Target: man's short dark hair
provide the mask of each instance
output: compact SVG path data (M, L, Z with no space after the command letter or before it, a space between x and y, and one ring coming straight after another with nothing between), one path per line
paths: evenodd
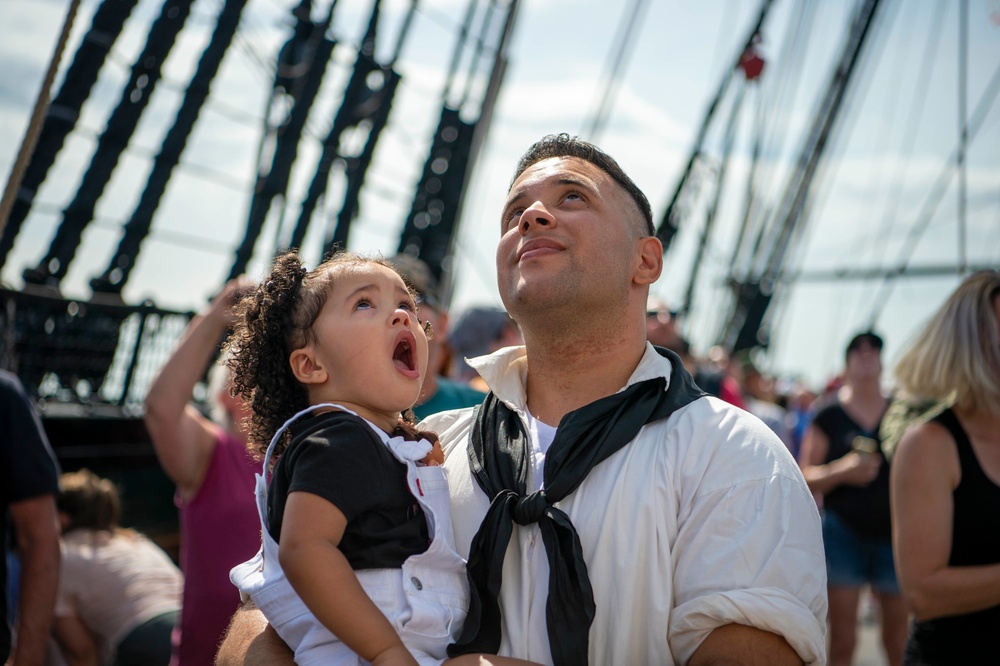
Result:
M865 342L875 349L880 351L883 347L883 342L882 338L872 331L868 330L856 334L849 342L845 350L845 359L852 352L858 349Z
M646 224L646 231L650 236L655 235L655 228L653 224L651 207L647 198L613 158L595 145L584 140L562 133L547 135L532 145L520 159L510 184L509 189L527 168L546 159L562 157L574 157L588 162L598 167L621 185L634 201L643 217Z

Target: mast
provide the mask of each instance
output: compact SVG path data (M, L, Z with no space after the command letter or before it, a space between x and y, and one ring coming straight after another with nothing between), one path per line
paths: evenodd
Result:
M4 263L29 212L36 194L63 145L66 137L73 129L79 116L82 105L86 101L110 50L138 0L104 0L94 13L91 25L78 48L57 93L46 110L42 128L14 200L0 239L0 267Z
M469 175L485 136L507 63L507 49L518 7L518 0L511 0L506 6L494 53L489 82L476 119L471 121L463 120L464 106L468 101L468 85L462 100L453 106L447 101L458 61L467 42L466 31L471 22L476 0L471 0L463 31L453 59L437 129L406 221L400 236L398 251L422 259L440 282L446 271L446 265L459 226L463 194ZM492 2L489 7L477 43L479 52L485 44L496 2ZM472 59L470 78L478 65L480 54L476 53Z
M395 70L395 65L400 55L406 38L408 34L417 5L416 0L411 0L410 8L399 34L394 53L389 63L381 69L383 80L382 89L371 95L365 107L375 105L373 110L369 109L363 112L369 114L368 120L369 130L364 147L358 156L346 159L346 188L343 204L337 218L336 228L327 246L327 253L339 245L346 248L349 228L358 213L360 193L366 174L371 163L378 140L386 126L394 97L401 78Z
M381 69L374 58L381 1L376 0L373 5L367 28L357 51L354 67L345 88L341 102L329 131L323 142L321 156L306 196L301 207L299 218L289 243L289 247L301 247L316 207L328 188L331 167L338 156L341 137L348 128L359 124L366 119L375 107L387 103L386 96L390 99L395 86L388 90L389 77L384 77L382 89L373 89L369 80L372 73ZM348 225L344 225L342 237L329 243L346 248Z
M679 228L684 211L682 209L687 191L690 176L699 157L706 137L716 111L741 63L744 54L752 48L773 3L773 0L762 0L757 19L732 66L726 70L715 96L709 105L698 132L686 166L656 230L656 236L661 240L664 254L668 251L672 241Z
M98 142L97 148L73 200L63 212L63 219L45 256L35 268L25 270L24 277L26 283L56 287L65 276L79 246L84 229L92 220L95 208L151 97L160 78L162 66L189 14L193 0L166 0L158 17L151 27L145 47L132 68L130 79Z
M400 75L390 67L383 68L384 83L382 89L378 91L377 105L366 119L369 125L368 135L363 149L357 156L345 158L346 189L342 206L337 217L337 223L333 234L327 244L325 252L330 253L334 248L347 246L350 227L358 213L360 193L379 138L386 126L396 90L401 79Z
M156 157L145 188L129 222L125 225L123 236L104 273L90 282L94 292L120 294L138 258L141 243L149 233L155 212L165 191L173 170L177 166L208 95L210 86L235 35L246 0L226 0L218 16L218 22L208 45L203 53L176 115L174 123L164 139L161 151Z
M271 166L267 174L259 174L251 203L249 217L244 238L235 253L235 257L228 279L232 279L244 273L274 199L285 194L298 150L298 145L312 106L318 93L336 42L326 36L337 4L336 0L331 3L326 18L318 24L313 24L309 16L311 5L310 0L303 0L295 11L297 22L296 32L283 47L279 59L293 65L291 70L300 70L295 65L301 63L305 71L296 79L285 79L280 62L275 88L290 88L295 102L284 124L279 128Z
M705 224L699 239L697 250L690 273L683 303L680 310L680 314L688 314L692 312L695 292L701 265L715 222L732 152L735 144L735 138L736 128L746 89L744 86L739 91L730 111L730 115L726 127L723 145L723 153L716 179L714 195L706 215Z
M804 220L814 178L822 160L868 36L875 21L880 0L861 0L854 15L841 56L819 106L795 167L790 175L775 218L777 229L755 258L747 279L736 283L736 302L722 335L722 345L734 352L767 344L767 334L762 329L763 322L778 285L777 281L783 268L793 235Z

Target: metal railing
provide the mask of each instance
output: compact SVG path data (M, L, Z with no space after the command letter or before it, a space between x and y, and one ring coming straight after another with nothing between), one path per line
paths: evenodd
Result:
M0 288L0 366L17 374L28 391L43 406L72 405L88 409L111 407L124 415L139 415L145 395L158 370L166 360L193 315L161 309L149 303L135 305L64 298L51 290L18 291Z

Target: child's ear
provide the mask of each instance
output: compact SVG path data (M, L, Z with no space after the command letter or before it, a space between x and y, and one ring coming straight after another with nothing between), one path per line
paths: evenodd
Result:
M295 377L300 383L307 384L320 384L326 382L330 376L326 370L315 357L311 344L307 346L293 351L289 357L289 361L292 372Z

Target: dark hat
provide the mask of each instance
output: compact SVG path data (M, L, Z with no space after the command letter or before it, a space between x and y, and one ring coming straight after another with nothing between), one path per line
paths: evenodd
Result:
M441 310L438 281L426 263L420 259L406 254L399 254L387 259L402 276L407 283L417 292L420 302L425 304L436 310Z
M881 350L883 347L883 339L871 330L859 333L852 338L848 344L845 351L845 356L859 348L863 342L866 342L876 349Z
M452 327L449 336L449 342L456 353L461 357L471 358L489 353L492 348L492 344L501 337L504 328L516 326L504 309L490 306L474 307L465 310Z

